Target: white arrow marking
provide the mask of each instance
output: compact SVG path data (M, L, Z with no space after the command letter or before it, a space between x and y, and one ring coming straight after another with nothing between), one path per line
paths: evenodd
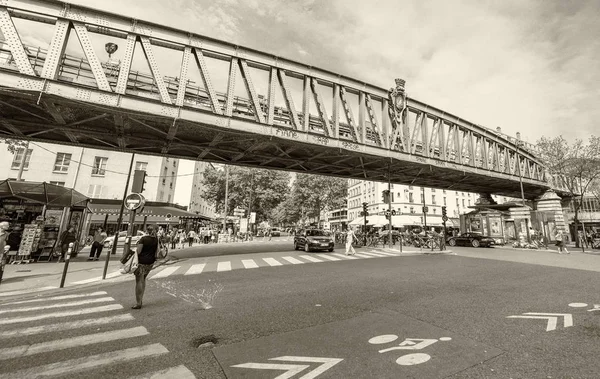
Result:
M283 356L281 357L271 358L270 360L301 362L314 362L323 363L322 365L300 377L297 379L313 379L343 360L344 359L330 358L309 357L293 356ZM273 379L288 379L310 367L309 365L276 364L260 363L245 363L243 364L235 365L230 367L257 369L280 370L288 370L286 372Z
M298 379L312 379L316 377L329 369L343 360L344 359L330 358L309 357L293 356L282 356L284 357L271 358L270 360L290 361L299 362L314 362L323 363L322 365L308 373Z
M509 316L506 318L512 318L535 319L544 319L548 320L546 331L551 331L556 329L557 325L557 319L562 316L564 319L564 328L573 326L573 322L572 315L570 314L549 313L545 313L527 312L522 315L516 316Z
M231 367L245 368L256 369L283 370L289 370L273 379L287 379L302 371L311 366L307 365L298 365L276 364L250 363L245 363L243 364L235 365Z

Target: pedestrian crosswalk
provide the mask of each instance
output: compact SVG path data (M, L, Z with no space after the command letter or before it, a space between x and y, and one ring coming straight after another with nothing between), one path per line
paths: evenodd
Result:
M133 315L123 310L123 306L117 302L104 291L50 297L4 303L0 305L0 379L23 379L47 377L74 378L101 378L106 377L105 369L119 370L119 377L139 379L144 378L167 378L192 379L196 376L182 364L171 367L161 367L152 372L140 374L132 369L134 363L138 364L152 357L165 356L170 353L167 348L159 343L153 343L149 340L150 331L137 323ZM43 362L36 366L36 361Z
M212 272L224 272L242 269L252 269L264 267L273 267L289 265L296 265L316 263L325 263L335 261L370 259L375 258L396 257L402 255L399 251L388 249L370 249L372 250L358 252L354 255L346 255L343 253L318 253L286 255L290 253L284 253L276 257L272 256L266 257L245 258L240 258L236 256L200 263L196 263L189 265L185 263L179 264L175 263L171 265L158 267L149 274L149 280L156 279L167 278L173 275L180 275L189 276Z

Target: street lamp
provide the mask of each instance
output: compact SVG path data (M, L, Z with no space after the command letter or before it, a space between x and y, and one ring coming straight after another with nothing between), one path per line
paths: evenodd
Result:
M522 177L521 164L519 156L519 147L522 144L520 132L516 132L516 155L518 171L519 176L521 196L522 202L522 207L526 207L524 195L523 182ZM528 218L525 216L526 231L527 237L527 242L529 243L531 242L529 228Z

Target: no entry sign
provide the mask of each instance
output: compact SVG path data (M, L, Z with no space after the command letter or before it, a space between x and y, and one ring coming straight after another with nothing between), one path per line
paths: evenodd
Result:
M125 208L131 211L136 210L143 206L145 202L145 197L138 193L130 193L124 200L124 202Z

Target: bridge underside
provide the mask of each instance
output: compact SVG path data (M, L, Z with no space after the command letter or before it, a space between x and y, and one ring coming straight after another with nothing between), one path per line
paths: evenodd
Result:
M28 92L0 89L0 135L4 137L139 153L254 167L386 182L390 173L392 183L407 184L451 190L495 194L519 198L521 194L519 184L487 170L460 167L456 169L432 160L423 161L412 160L398 152L389 152L389 156L371 155L364 152L354 152L333 145L323 146L299 140L291 140L275 134L244 132L237 128L185 121L133 112L123 113L122 109L106 106L101 106L36 92ZM543 194L548 188L526 180L523 182L525 197L532 199Z

